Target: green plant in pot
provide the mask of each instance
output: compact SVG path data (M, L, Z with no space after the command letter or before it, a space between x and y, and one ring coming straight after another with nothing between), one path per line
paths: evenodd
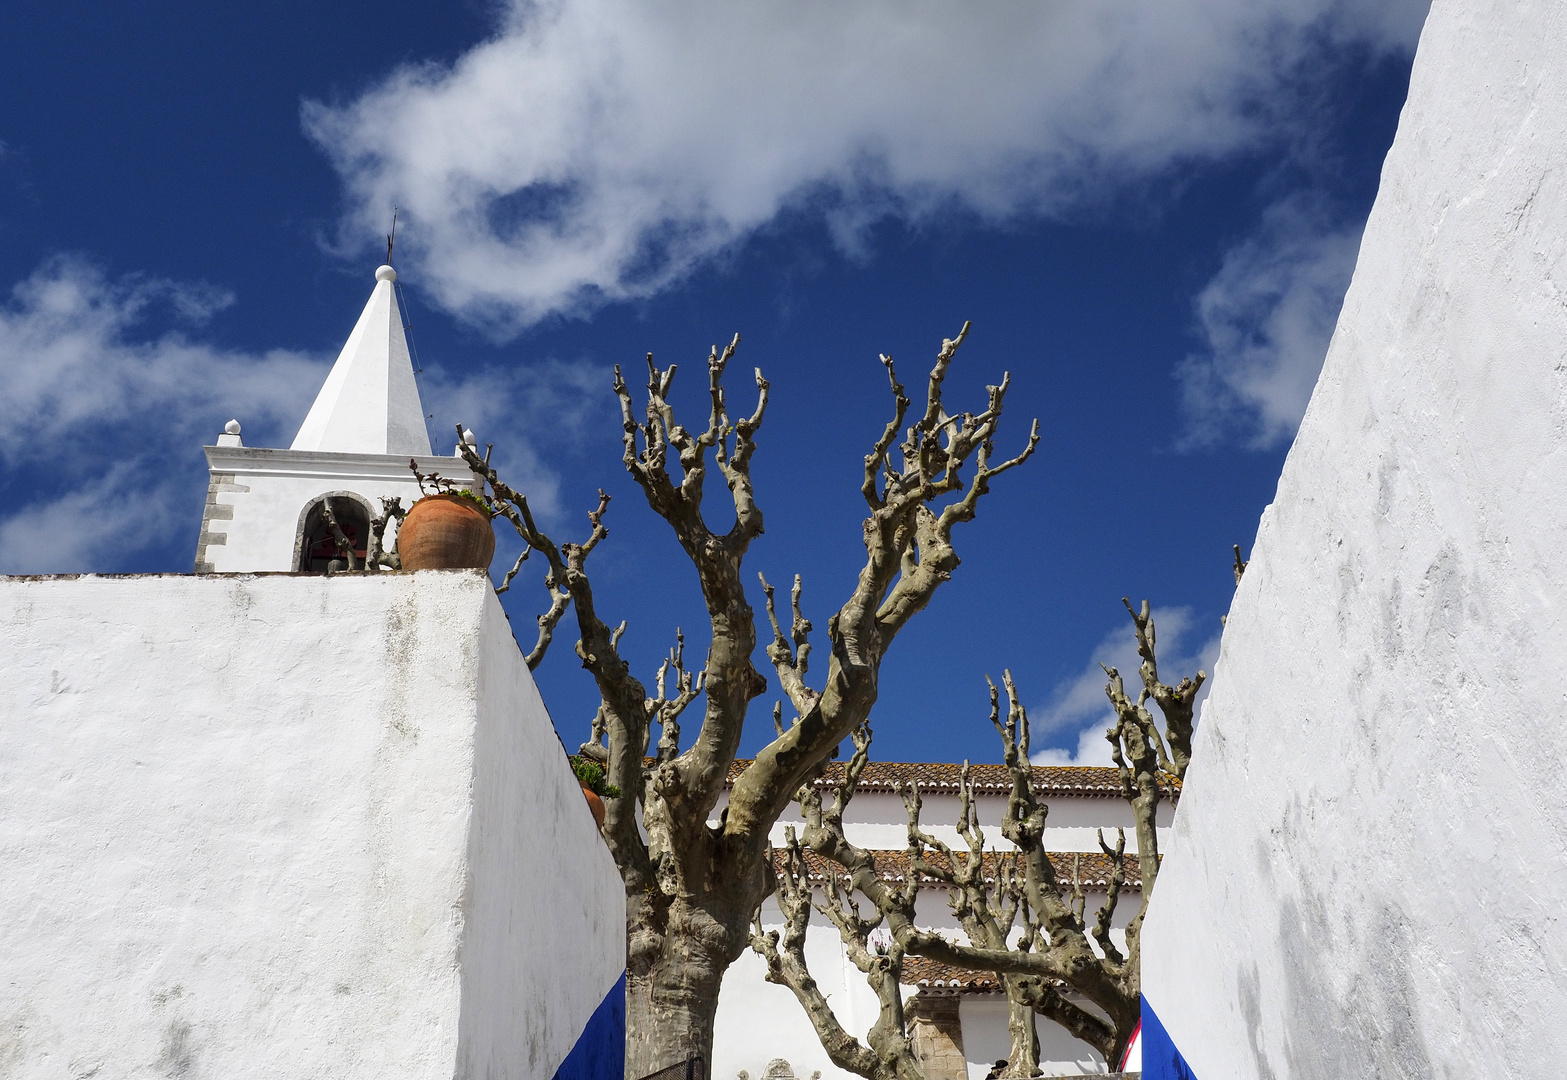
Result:
M599 828L603 827L605 816L603 798L620 798L622 793L619 788L607 782L605 771L598 763L586 757L573 755L568 758L573 770L576 775L590 809Z
M418 479L424 495L405 515L399 529L397 543L402 569L427 569L488 568L495 549L495 537L491 522L496 510L486 499L457 482L445 479L436 474L420 474L416 461L410 460L410 468Z

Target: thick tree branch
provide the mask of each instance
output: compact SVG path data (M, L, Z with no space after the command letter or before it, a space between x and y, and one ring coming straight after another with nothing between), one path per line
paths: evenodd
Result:
M893 473L887 455L899 432L902 428L910 401L896 375L893 359L884 353L879 357L887 372L894 401L894 416L875 443L872 452L864 458L864 480L861 490L871 511L875 512L885 506L885 495L878 492L878 479L883 473L887 473L889 483L896 479L897 474Z
M351 572L359 570L359 566L352 543L346 536L337 519L333 507L331 498L324 498L321 504L323 517L333 537L339 555L343 557L347 564L346 569Z
M1101 850L1112 859L1112 874L1109 882L1106 901L1099 910L1092 932L1094 940L1099 944L1104 955L1116 964L1124 963L1124 957L1114 943L1110 935L1113 919L1120 893L1125 881L1125 836L1124 829L1117 828L1117 845L1112 849L1105 841L1102 830L1096 833Z
M825 1050L836 1066L871 1080L922 1080L910 1041L906 1036L899 979L903 954L896 946L885 955L874 955L868 945L869 932L881 921L861 919L856 903L842 892L835 879L828 884L829 899L815 902L803 853L792 826L786 830L785 862L778 872L777 898L785 920L783 931L763 932L759 910L749 943L768 965L767 981L787 986L804 1008ZM869 1048L844 1029L806 966L805 943L812 909L827 915L837 928L851 961L869 978L878 995L880 1014L868 1037Z
M696 570L709 613L713 638L706 669L706 716L692 747L659 771L658 788L671 817L668 825L682 858L691 858L693 868L708 863L705 818L719 798L740 738L749 701L764 691L767 683L749 660L755 644L754 614L746 598L738 570L751 540L762 532L762 515L754 500L749 471L755 436L765 414L768 386L757 371L758 405L752 416L732 425L728 418L721 377L740 342L737 334L721 354L715 346L708 358L710 413L707 429L697 436L679 424L669 397L676 367L660 371L649 354L648 403L643 424L636 421L629 391L617 367L614 388L621 404L625 466L646 495L649 506L668 522ZM721 539L702 520L701 503L710 448L733 495L737 517L735 526ZM753 843L748 865L740 874L761 873L759 841ZM667 471L668 451L673 447L682 471L678 487Z
M1157 810L1162 794L1159 784L1160 758L1150 733L1157 737L1154 721L1144 704L1148 696L1145 689L1134 703L1125 693L1120 675L1115 668L1106 668L1109 679L1105 690L1117 717L1116 723L1106 733L1118 771L1124 797L1132 804L1138 844L1138 856L1145 897L1150 893L1158 873L1158 849L1156 827Z
M1161 739L1151 720L1145 726L1160 755L1162 769L1182 780L1190 761L1194 719L1195 699L1206 678L1206 672L1198 671L1195 677L1184 678L1175 688L1164 684L1159 680L1155 650L1156 634L1148 600L1143 600L1140 612L1132 607L1128 598L1123 597L1123 604L1132 617L1141 661L1139 672L1146 693L1156 702L1165 718L1166 726L1165 738Z
M384 539L385 531L390 521L397 520L400 524L407 512L401 507L401 498L393 496L383 496L380 500L382 507L382 513L370 520L370 543L367 551L366 568L401 570L400 555L396 552L387 552L384 548Z
M813 625L802 614L800 602L802 588L800 575L796 575L791 595L793 614L790 636L785 636L776 612L774 589L759 572L765 599L765 607L774 635L774 642L765 650L779 677L781 685L799 715L809 712L821 696L804 682L804 677L808 670L810 647L808 637Z
M923 414L908 428L895 463L888 453L909 405L889 359L884 358L895 401L895 424L884 430L866 461L865 493L870 512L864 523L866 561L851 595L826 626L831 653L823 689L808 701L802 683L785 686L802 719L760 753L732 791L727 826L729 833L756 833L777 817L798 787L843 738L868 716L876 698L880 662L894 637L927 603L960 562L950 540L954 525L973 518L992 478L1028 460L1039 443L1036 420L1025 448L1014 459L992 466L994 438L1001 420L1009 377L988 389L988 407L980 414L949 415L943 401L943 387L951 362L968 331L967 322L956 338L944 340L929 378ZM971 463L976 467L973 479L966 486L959 471ZM775 629L773 655L781 656L782 629ZM886 473L878 492L878 473Z

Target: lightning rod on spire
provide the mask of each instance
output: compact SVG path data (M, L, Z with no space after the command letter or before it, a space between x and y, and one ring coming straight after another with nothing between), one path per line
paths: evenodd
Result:
M398 206L394 206L391 230L387 236L387 253L385 261L387 265L391 265L398 211Z

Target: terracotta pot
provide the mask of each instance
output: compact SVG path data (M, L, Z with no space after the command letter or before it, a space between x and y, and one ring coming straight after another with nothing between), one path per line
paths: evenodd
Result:
M605 820L605 807L601 797L584 784L581 785L583 793L598 828L602 830Z
M436 569L488 568L495 549L495 535L488 516L475 502L457 495L443 493L423 497L411 507L399 527L396 544L404 570Z

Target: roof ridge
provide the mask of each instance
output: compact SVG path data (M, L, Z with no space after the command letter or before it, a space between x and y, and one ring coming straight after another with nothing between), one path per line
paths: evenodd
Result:
M856 790L867 792L894 791L899 784L916 783L927 793L957 792L961 782L963 764L951 762L871 762L867 763ZM1073 765L1031 765L1031 777L1037 794L1058 797L1122 797L1119 769L1113 766ZM992 763L970 763L970 777L976 795L1003 795L1011 789L1011 777L1006 765ZM845 762L829 762L815 784L822 788L835 787L842 779ZM750 766L755 759L735 758L729 767L725 782L733 784ZM1164 785L1167 797L1179 797L1179 783Z

